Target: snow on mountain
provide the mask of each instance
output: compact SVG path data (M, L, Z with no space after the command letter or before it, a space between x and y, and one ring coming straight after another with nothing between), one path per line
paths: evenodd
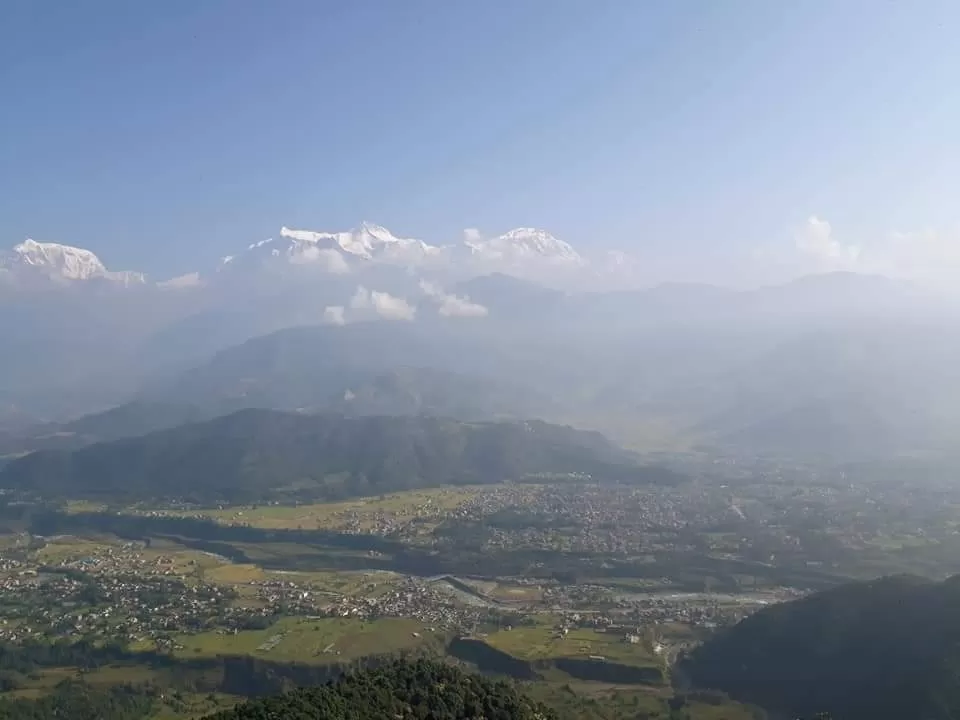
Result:
M244 251L224 258L218 271L238 272L242 267L249 271L267 268L279 270L288 265L313 266L333 274L346 274L367 264L381 263L395 266L415 267L440 258L445 250L416 239L398 237L382 226L364 222L359 228L338 232L322 232L281 227L279 236L251 244Z
M420 275L443 282L497 272L566 288L616 279L628 282L633 270L633 260L620 253L608 253L608 257L587 260L570 245L542 229L522 227L488 239L475 230L466 230L461 244L434 245L419 239L399 236L381 225L365 222L350 231L328 232L281 227L277 237L250 244L247 248L223 258L214 273L191 273L156 285L164 289L205 286L216 276L242 286L259 278L271 283L297 273L295 268L316 269L331 275L361 274L378 266L383 273L390 268L401 268L409 278ZM146 283L143 273L109 271L94 253L77 247L27 240L7 252L0 251L0 284L15 286L38 281L69 283L102 279L123 287ZM309 273L297 276L311 282Z
M13 248L11 265L20 265L39 269L66 279L81 280L104 276L108 270L94 253L83 249L51 243L42 243L29 239Z
M311 245L333 247L351 256L368 260L389 262L395 264L416 264L428 258L439 256L443 249L413 238L403 238L396 236L384 227L364 221L358 229L342 232L318 232L281 228L281 237L295 243L301 248L307 248Z
M143 274L129 271L110 272L95 254L89 250L53 243L38 242L32 239L27 239L8 252L0 254L0 269L6 270L5 275L15 282L45 279L60 282L83 281L99 279L115 282L124 286L142 284L145 280Z
M586 261L569 244L558 239L546 231L533 228L517 228L497 237L485 240L472 233L464 239L464 243L474 257L489 262L503 261L509 263L535 261L545 261L551 264L574 267L586 265Z

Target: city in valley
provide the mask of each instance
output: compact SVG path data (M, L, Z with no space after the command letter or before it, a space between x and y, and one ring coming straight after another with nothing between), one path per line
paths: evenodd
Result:
M764 607L857 579L921 568L930 575L948 575L960 544L960 493L944 485L905 489L901 484L855 480L847 472L757 461L673 458L679 479L660 485L609 484L582 473L493 485L429 488L334 502L200 506L180 501L123 506L87 501L51 501L9 493L4 496L3 552L0 567L0 642L25 648L62 647L38 660L30 672L4 675L12 696L29 697L78 672L88 681L128 677L172 688L162 701L178 712L197 714L232 704L246 682L274 689L381 655L440 655L527 682L546 695L571 685L575 703L605 697L609 708L666 702L677 658L710 634ZM751 712L725 700L731 718Z

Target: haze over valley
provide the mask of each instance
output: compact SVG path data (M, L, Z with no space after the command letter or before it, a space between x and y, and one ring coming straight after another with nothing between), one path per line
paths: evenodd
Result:
M184 417L207 417L246 407L354 414L438 414L466 419L537 418L605 432L619 443L640 451L714 449L726 452L860 461L903 455L949 455L958 419L960 316L951 298L905 281L848 272L805 276L785 284L740 290L684 283L603 291L609 269L600 268L544 231L520 230L495 238L439 248L367 224L341 234L283 230L278 239L252 244L212 271L154 284L141 273L110 271L91 252L46 244L20 244L4 260L6 280L0 317L5 340L0 389L5 445L15 452L17 436L43 436L82 417L129 404L147 414L153 404L182 405Z
M960 43L960 5L945 3L551 0L480 3L173 0L157 3L8 3L0 15L0 720L959 720L960 709L960 224Z

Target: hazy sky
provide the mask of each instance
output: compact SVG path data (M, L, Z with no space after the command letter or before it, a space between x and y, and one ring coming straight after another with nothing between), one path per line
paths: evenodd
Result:
M0 246L8 247L28 236L91 248L111 266L169 275L209 266L220 257L287 226L344 230L366 219L435 243L456 241L466 226L494 234L522 224L543 227L583 250L618 247L635 255L649 279L706 279L724 282L760 281L810 269L859 268L940 277L960 272L960 4L954 0L889 3L880 0L780 1L500 0L449 3L442 0L166 0L151 3L122 0L3 0L0 4Z

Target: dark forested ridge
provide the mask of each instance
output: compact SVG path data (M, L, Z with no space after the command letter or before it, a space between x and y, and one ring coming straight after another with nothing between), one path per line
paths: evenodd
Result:
M46 496L64 496L119 500L139 500L163 497L187 498L202 502L241 502L280 498L340 498L445 484L488 483L517 480L532 473L591 473L620 479L668 472L637 467L632 456L606 441L601 435L536 421L517 423L467 423L436 417L347 417L340 415L317 416L262 410L245 410L228 416L71 451L40 451L11 462L0 473L0 487L34 492Z
M911 576L898 576L844 586L760 611L697 649L683 665L694 684L723 690L736 697L796 716L811 717L823 711L840 720L952 720L960 716L960 575L939 584Z
M213 720L256 720L270 718L289 720L320 718L327 720L399 720L406 718L431 718L435 720L451 720L474 718L493 720L550 720L557 717L549 708L522 695L511 685L505 682L496 682L438 662L422 660L415 662L399 661L378 669L352 673L321 687L299 690L280 696L252 701L209 717Z

